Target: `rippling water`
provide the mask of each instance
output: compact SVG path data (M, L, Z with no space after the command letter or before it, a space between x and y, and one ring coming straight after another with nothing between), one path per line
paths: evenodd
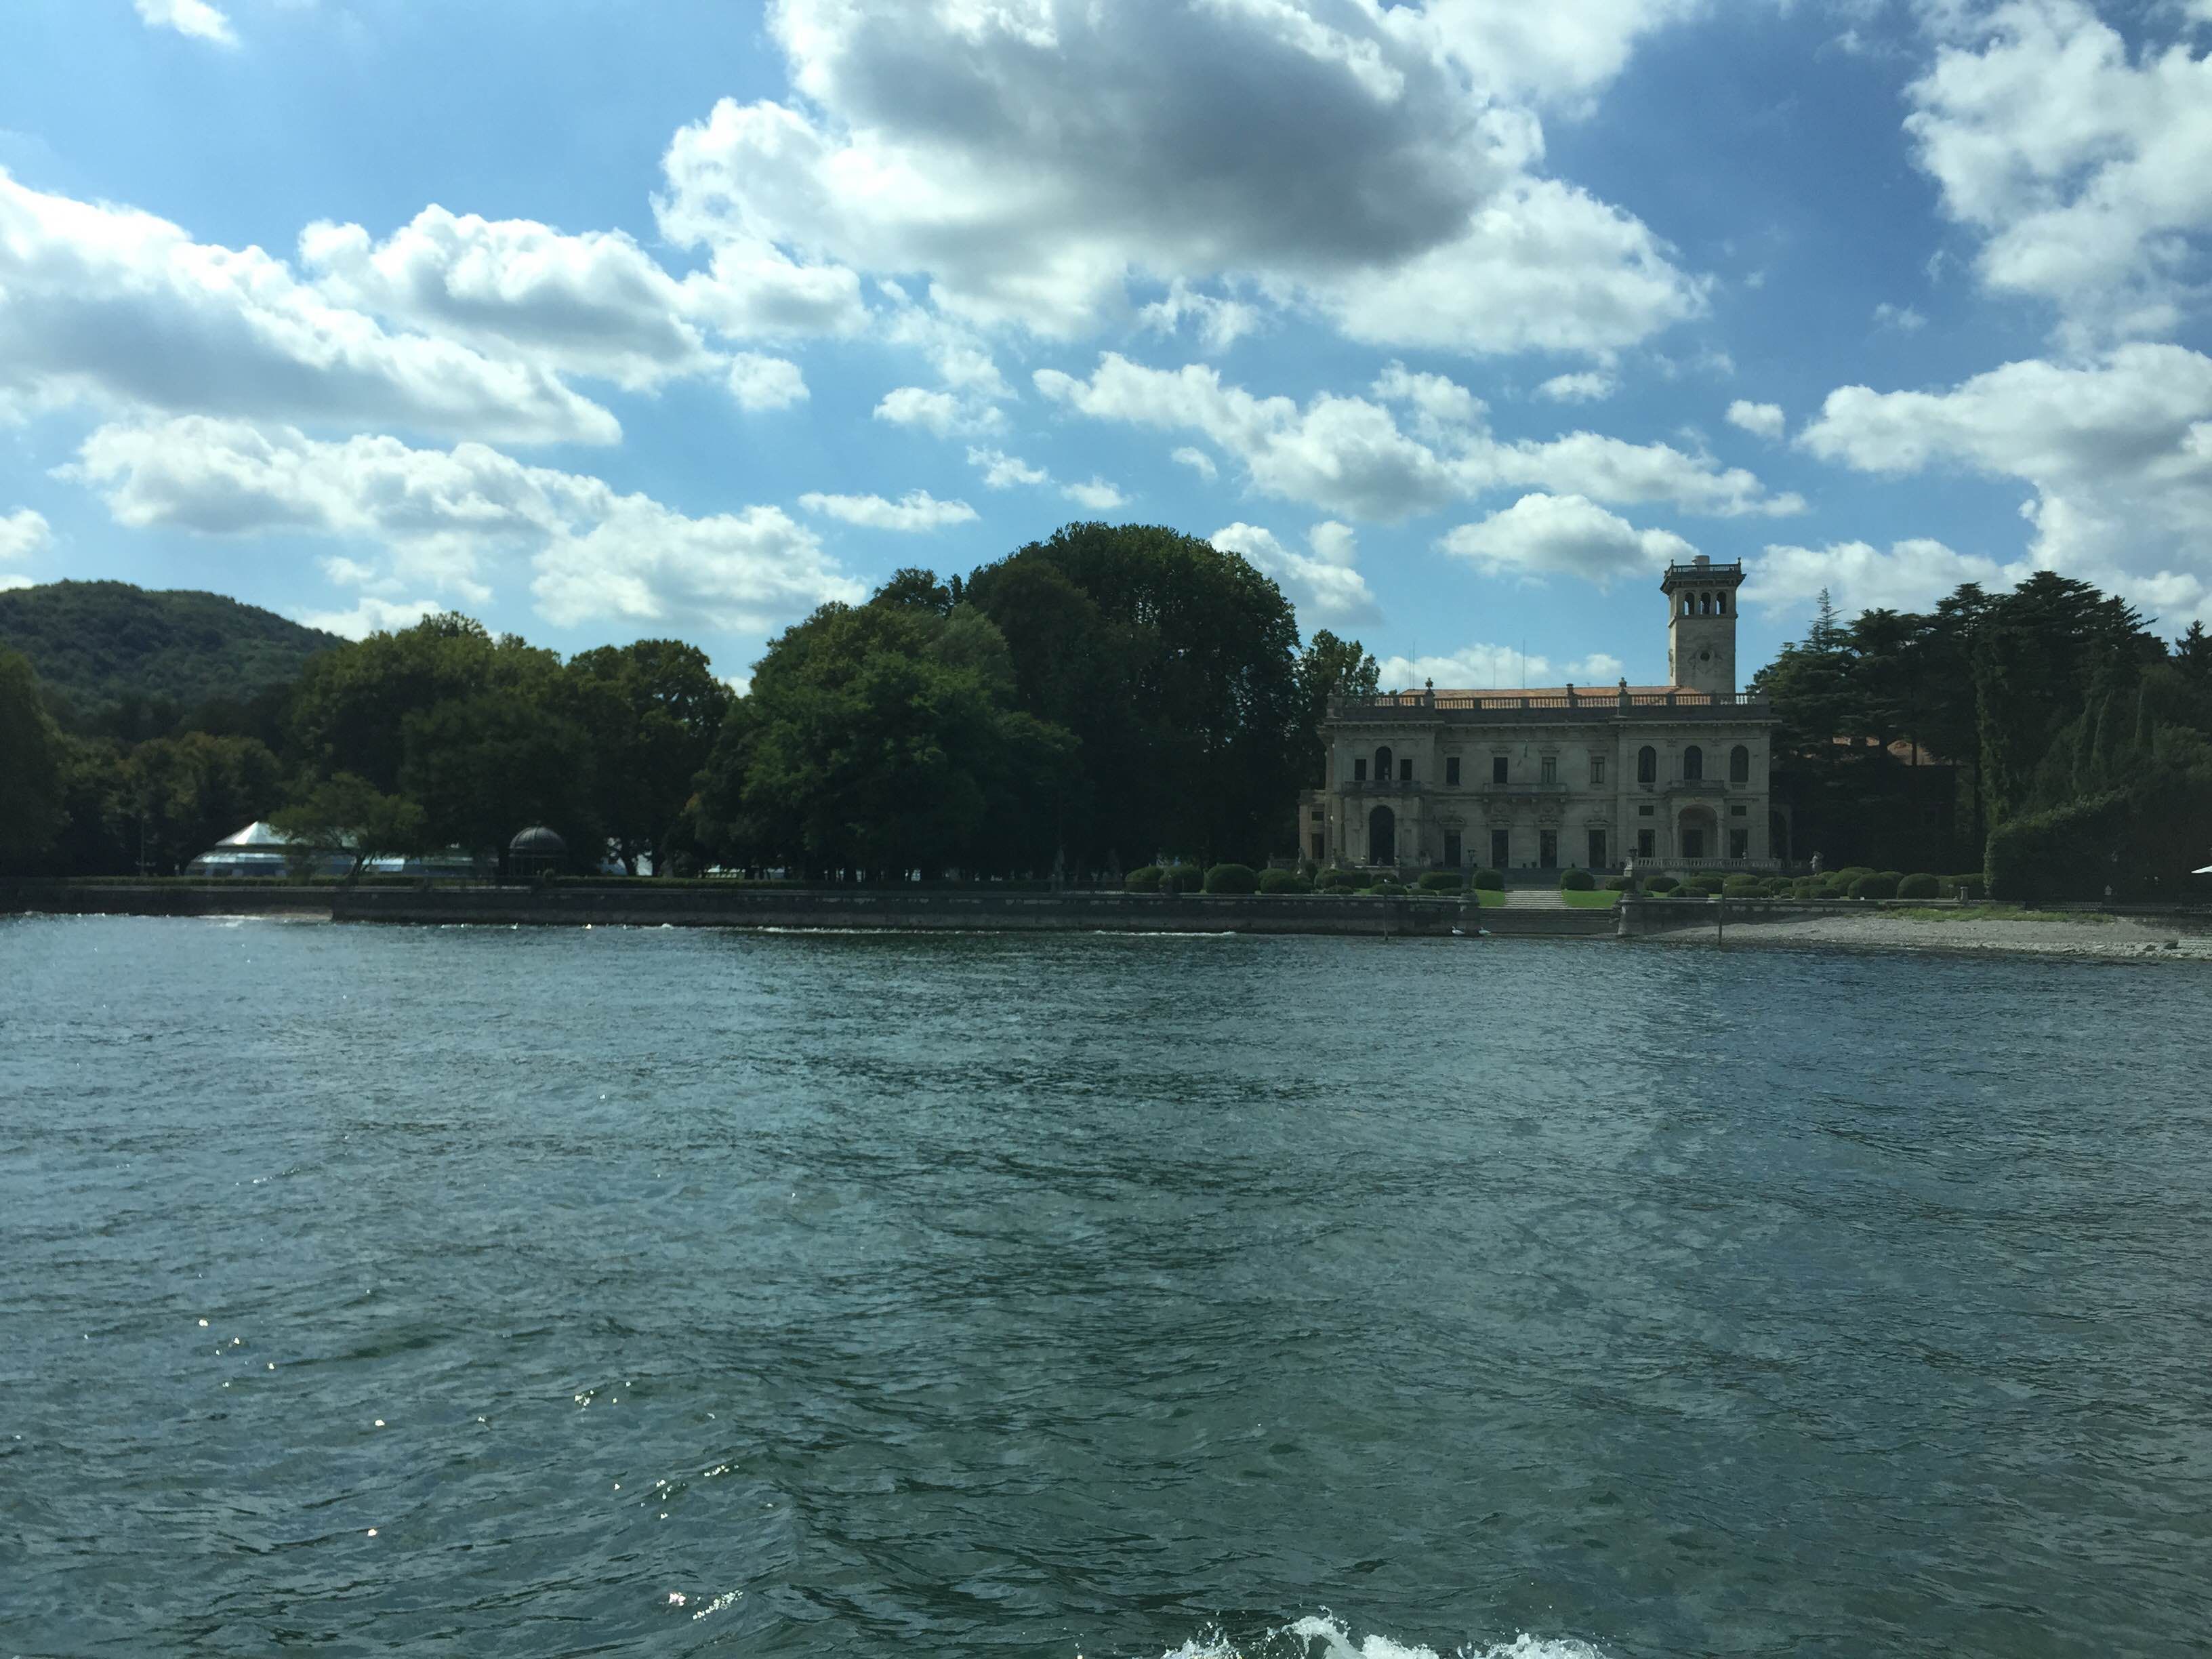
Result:
M1419 1648L1534 1655L2181 1655L2212 1641L2212 974L2182 967L1641 951L1606 943L758 936L694 932L425 930L97 919L0 922L0 1651L14 1654L678 1654L1392 1655Z

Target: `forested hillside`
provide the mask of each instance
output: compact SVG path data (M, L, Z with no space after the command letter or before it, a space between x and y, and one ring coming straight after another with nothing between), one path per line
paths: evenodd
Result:
M309 658L341 642L336 637L224 596L194 591L149 591L116 581L64 581L0 592L0 647L18 650L31 662L49 699L65 717L88 718L126 700L171 703L184 710L214 701L246 702L258 693L295 679Z

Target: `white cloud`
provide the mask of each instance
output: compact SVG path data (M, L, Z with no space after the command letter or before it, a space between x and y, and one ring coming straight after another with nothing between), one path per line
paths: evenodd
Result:
M1770 440L1779 440L1786 430L1786 416L1779 405L1739 399L1730 404L1725 416L1729 423L1757 436Z
M436 602L426 599L396 602L363 594L352 607L340 611L319 611L300 613L298 619L305 625L352 640L361 640L375 632L404 630L442 609Z
M134 0L138 15L149 27L168 27L182 34L228 46L236 46L236 38L224 13L206 0Z
M1797 496L1769 496L1754 476L1663 445L1638 445L1588 432L1575 432L1547 442L1500 442L1483 425L1484 406L1466 390L1440 375L1412 374L1393 363L1374 386L1377 397L1409 410L1418 435L1404 431L1386 404L1324 392L1302 409L1288 397L1260 397L1222 381L1217 369L1194 363L1173 371L1146 368L1109 351L1087 381L1048 368L1032 376L1041 395L1092 418L1200 433L1243 462L1255 489L1352 518L1394 520L1496 489L1529 486L1623 503L1665 501L1686 510L1709 514L1783 515L1803 510Z
M2194 57L2186 38L2130 52L2126 40L2084 0L2010 0L1989 7L1953 0L1932 11L1946 38L1928 75L1909 90L1915 109L1905 124L1951 216L1984 235L1978 272L1989 286L2054 301L2077 326L2093 332L2160 332L2175 325L2202 262L2201 237L2212 228L2212 54Z
M1380 684L1384 690L1412 690L1432 681L1438 690L1491 690L1557 685L1571 676L1571 668L1540 654L1532 656L1508 646L1474 642L1446 655L1384 656L1378 660Z
M740 408L752 412L788 408L807 399L810 394L799 366L788 360L742 351L732 356L726 379L729 392Z
M0 592L14 591L39 585L33 578L19 574L0 574Z
M1578 403L1601 401L1612 397L1619 389L1618 379L1610 373L1588 371L1557 375L1540 384L1536 389L1536 395L1549 401L1559 403Z
M1925 325L1926 318L1910 306L1899 306L1887 302L1881 302L1874 308L1873 319L1876 327L1907 333L1917 332Z
M830 495L811 492L800 495L799 503L808 511L864 527L902 532L921 532L976 520L978 514L964 501L938 501L927 491L917 488L894 502L877 495Z
M1238 521L1217 531L1210 539L1215 548L1240 555L1288 590L1302 617L1323 623L1356 625L1381 621L1381 611L1357 564L1357 542L1352 527L1333 520L1315 525L1308 532L1308 553L1290 550L1267 529Z
M1680 537L1660 530L1639 530L1582 496L1532 494L1479 523L1459 526L1440 539L1442 550L1469 561L1484 572L1534 577L1571 574L1606 587L1615 577L1642 573L1694 557L1695 550Z
M1094 476L1090 481L1064 483L1060 492L1066 498L1090 510L1098 512L1111 511L1127 505L1129 499L1120 489L1102 478Z
M2026 563L2002 568L1988 557L1960 554L1936 540L1918 538L1896 543L1887 554L1862 541L1832 544L1820 550L1793 545L1768 545L1762 558L1751 562L1741 598L1770 614L1809 615L1821 591L1827 591L1838 610L1848 615L1867 609L1925 610L1964 583L1973 582L1996 592L2004 591L2031 573Z
M1836 389L1797 442L1818 456L1861 471L1900 477L1943 466L2020 481L2036 493L2021 511L2033 527L2032 562L2142 596L2168 616L2201 612L2212 599L2204 583L2212 566L2203 529L2212 519L2212 358L2172 344L2130 344L2079 365L2020 361L1971 378L1947 392L1879 392L1863 386Z
M487 355L458 340L387 331L375 318L338 304L264 252L194 243L179 226L131 209L92 204L26 188L0 169L0 398L14 393L39 406L72 404L416 428L516 441L614 441L620 431L612 415L574 392L544 366Z
M1072 338L1128 313L1133 282L1168 287L1144 319L1153 327L1195 322L1209 350L1249 326L1249 307L1196 286L1225 280L1321 315L1357 339L1470 350L1606 350L1632 343L1704 307L1704 284L1680 273L1646 226L1572 186L1540 175L1543 104L1579 107L1619 70L1639 35L1693 9L1690 0L1603 0L1509 21L1464 0L1383 8L1360 1L1319 11L1279 0L1129 0L1111 9L1038 0L920 6L905 0L781 0L769 23L790 65L793 101L723 102L670 143L659 209L664 233L678 244L790 250L840 270L925 274L937 310L981 325L1010 324Z
M1214 481L1218 476L1217 465L1210 456L1194 447L1181 447L1171 452L1170 459L1176 463L1190 468L1201 478L1209 483Z
M540 614L563 626L594 618L749 631L781 625L827 599L857 599L862 591L825 556L815 535L772 507L694 520L640 495L622 495L598 478L528 465L480 444L464 443L449 451L414 449L389 436L320 442L289 428L258 428L243 422L186 417L152 424L104 427L88 438L66 476L100 490L118 523L135 527L167 526L217 537L299 532L356 542L374 556L366 562L341 556L326 567L336 579L390 592L422 584L479 602L489 594L477 575L486 558L518 552L532 556Z
M873 411L874 418L901 426L918 427L941 438L957 434L995 430L1005 424L1003 412L992 405L969 404L951 393L913 386L900 386L884 395Z
M970 446L966 454L969 464L982 471L985 487L1000 490L1018 485L1037 485L1050 482L1048 471L1033 466L999 449Z
M0 519L0 562L27 560L46 550L52 543L51 526L43 515L33 509L23 508Z
M1237 339L1259 329L1262 316L1256 307L1239 301L1197 292L1179 276L1170 283L1168 293L1161 299L1144 306L1137 314L1140 325L1171 336L1189 321L1204 349L1214 354L1227 350Z

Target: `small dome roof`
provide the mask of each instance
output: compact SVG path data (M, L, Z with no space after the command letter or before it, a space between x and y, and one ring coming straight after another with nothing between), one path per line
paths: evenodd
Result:
M538 825L524 829L513 838L509 848L510 854L526 854L562 857L568 850L562 837L549 827Z

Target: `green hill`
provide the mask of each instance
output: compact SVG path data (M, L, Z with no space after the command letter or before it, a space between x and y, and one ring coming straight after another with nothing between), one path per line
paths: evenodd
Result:
M215 698L242 700L295 678L309 657L341 642L337 637L218 594L191 591L149 591L120 581L63 581L0 592L0 645L21 651L31 660L48 692L67 708L90 714L130 696L169 701L186 709Z

